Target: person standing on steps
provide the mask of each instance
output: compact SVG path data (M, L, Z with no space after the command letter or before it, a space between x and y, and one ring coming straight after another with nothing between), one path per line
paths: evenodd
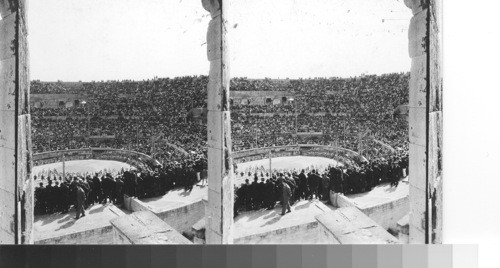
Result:
M76 205L77 203L76 210L76 215L75 219L79 219L81 213L81 217L84 217L85 215L85 211L84 207L86 199L86 195L85 192L80 185L77 185L76 188Z
M292 194L291 190L287 183L282 179L280 177L280 182L282 186L282 210L282 214L280 215L285 215L286 213L291 212L290 201Z

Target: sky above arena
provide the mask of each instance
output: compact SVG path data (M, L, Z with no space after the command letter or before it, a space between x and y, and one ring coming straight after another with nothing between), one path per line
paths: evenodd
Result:
M201 0L45 0L30 2L28 12L31 79L46 81L90 81L132 79L137 80L159 77L170 77L208 74L209 64L206 55L206 33L210 17L202 7ZM409 71L411 62L408 53L408 29L411 13L401 0L231 0L229 11L231 75L235 77L264 78L350 77L359 75Z

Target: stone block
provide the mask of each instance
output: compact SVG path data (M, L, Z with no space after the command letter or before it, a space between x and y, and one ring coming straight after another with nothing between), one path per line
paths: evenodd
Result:
M222 213L222 193L219 191L215 191L211 189L208 189L208 203L207 212L208 216L213 216L219 219L219 223L221 221ZM220 230L220 226L215 229Z
M409 84L409 107L421 108L425 108L426 106L427 79L427 55L423 55L421 56L412 58L411 68L411 72Z
M10 15L15 15L15 13L17 9L17 5L19 2L20 1L4 0L0 0L0 17L3 19Z
M13 193L0 189L0 230L4 230L2 237L0 237L0 244L5 241L5 243L13 243L15 235L14 231L15 213L16 208L15 207L16 203L15 196Z
M15 192L15 188L16 170L15 165L16 161L15 156L15 150L7 148L0 147L0 171L1 169L0 178L0 189L8 192L14 194Z
M209 234L211 233L215 233L216 234L222 238L222 224L221 219L222 219L220 215L217 215L212 213L212 214L207 215L207 225L206 232L207 242L210 236Z
M15 58L11 58L0 61L0 111L15 111Z
M24 196L23 203L23 208L24 206L23 212L25 217L25 221L22 232L23 236L23 244L34 244L34 207L35 203L34 196L34 182L31 178L24 183L23 196Z
M208 230L207 228L206 235L206 244L222 244L222 235L217 232L216 232L213 230Z
M225 243L232 243L229 241L232 241L234 212L234 186L233 181L231 175L227 175L223 180L223 189L222 200L223 204L222 211L223 215L222 216L222 227L224 231L223 235L223 239Z
M441 64L442 66L441 41L441 34L435 21L431 19L430 43L430 47L429 82L430 86L429 93L429 102L430 106L429 109L431 112L436 111L442 111L442 105L443 99L442 93L443 81Z
M224 167L222 162L223 154L222 150L208 147L208 188L219 192L222 188L222 179Z
M28 147L31 134L31 118L30 114L24 114L18 116L17 128L18 130L17 136L19 143L18 141L17 147L18 153L25 159L22 161L26 161L26 163L30 163L28 162L32 160L27 156L29 153L30 147Z
M442 0L428 0L430 1L429 5L429 9L431 14L431 20L435 20L437 23L440 30L442 27Z
M442 168L442 143L443 145L442 136L442 112L433 112L429 114L429 146L428 144L429 152L428 157L429 165L428 163L429 173L429 181L432 183L437 178L441 176Z
M409 162L409 181L410 185L418 188L422 190L426 190L426 148L423 146L417 145L410 143Z
M222 58L223 49L222 48L222 38L221 21L221 17L218 17L211 20L208 27L207 34L207 57L209 61L217 60Z
M226 169L231 169L233 168L232 161L232 146L231 125L231 118L230 113L229 111L225 111L224 113L223 111L223 116L224 138L224 144L223 142L225 153L228 157L223 161L225 161L225 165Z
M15 149L16 130L15 111L0 111L0 148L4 148Z
M29 54L27 40L27 34L20 31L19 40L19 51L18 55L19 59L18 67L19 71L19 78L18 85L19 83L18 102L18 110L19 114L25 114L29 113L29 98L30 100L29 91L30 86L29 73Z
M407 214L397 222L397 227L400 234L404 234L408 235L409 233L409 214Z
M435 195L434 200L432 208L436 212L431 216L433 217L432 221L432 244L443 244L443 220L444 222L443 213L443 182L441 177L438 177L434 183L435 191Z
M15 236L9 231L5 230L1 228L0 229L0 245L13 244L15 244Z
M426 137L427 129L426 125L427 119L427 112L425 108L419 108L409 107L409 139L410 143L417 145L424 146L426 145Z
M414 226L422 230L425 230L425 216L427 204L426 199L426 192L416 187L410 186L410 210L409 225ZM411 236L411 231L410 234Z
M223 148L223 136L224 132L223 127L223 113L219 111L210 111L210 109L207 113L207 142L208 148L221 149Z
M17 0L18 2L19 7L20 21L19 23L21 32L26 36L27 36L28 29L28 19L27 21L28 15L28 3L27 5L28 0Z
M221 193L208 189L208 206L206 211L207 213L207 228L206 232L207 236L207 242L209 242L210 233L215 232L219 235L222 235L222 207L222 198Z
M14 57L15 53L14 41L15 39L15 17L16 19L15 13L11 15L6 17L0 20L0 61Z
M425 232L423 229L415 227L416 226L410 225L409 227L410 231L409 238L409 244L424 244L425 242Z
M428 48L427 47L426 39L427 37L427 13L426 11L415 14L410 21L410 25L408 33L409 41L409 54L411 58L421 56L426 54Z
M222 109L222 64L222 60L214 60L210 62L209 79L207 87L208 96L207 97L207 109L210 111L221 111Z
M398 242L396 238L391 235L384 229L364 214L358 209L354 207L345 207L316 216L318 222L321 230L320 233L324 232L329 233L328 237L333 237L336 241L327 241L327 243L354 244L397 244Z
M192 244L188 239L183 236L166 223L163 221L150 211L140 211L111 220L111 224L116 232L117 230L118 241L123 241L127 244Z

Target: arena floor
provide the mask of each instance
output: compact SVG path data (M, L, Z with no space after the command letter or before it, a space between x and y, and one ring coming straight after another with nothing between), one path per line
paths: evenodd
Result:
M341 165L337 160L322 157L300 156L293 156L291 157L281 157L272 159L272 167L274 171L293 170L299 171L303 169L309 170L310 169L324 169L330 166ZM72 161L66 161L66 172L71 173L93 173L105 170L112 173L124 169L134 168L128 164L122 162L106 160L74 160ZM262 172L267 173L269 169L269 159L263 159L239 164L238 165L237 173L244 172L245 176L236 175L234 182L237 186L241 185L248 178L252 181L254 172ZM62 162L61 162L33 167L33 174L36 175L56 170L58 173L62 173ZM248 172L252 173L251 179L247 176Z
M122 169L129 169L134 168L128 164L119 161L103 160L74 160L72 161L66 161L65 166L65 171L69 173L93 173L105 170L108 172L120 171ZM62 162L57 162L59 163L55 163L37 166L33 168L33 174L36 175L44 172L56 170L58 173L62 173Z
M272 169L277 171L287 169L293 169L297 170L314 168L315 169L324 169L330 166L341 165L338 161L329 158L308 156L291 156L289 157L283 157L273 158L271 162ZM262 160L251 161L243 163L238 164L238 172L246 172L244 170L257 169L269 170L269 159L260 159Z
M273 171L294 170L299 172L303 169L307 170L314 169L324 170L329 166L336 166L341 165L341 163L333 159L321 157L303 156L292 156L290 157L283 157L273 158L271 162L272 167ZM269 159L263 159L259 160L253 161L237 164L237 169L238 175L235 176L235 185L240 186L247 178L251 181L253 180L253 173L258 173L263 172L265 175L269 170ZM252 173L251 177L248 177L248 172ZM245 173L243 177L239 174L242 172Z

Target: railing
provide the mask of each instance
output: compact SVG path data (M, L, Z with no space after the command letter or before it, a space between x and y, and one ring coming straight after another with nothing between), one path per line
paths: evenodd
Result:
M336 159L343 158L356 162L354 163L368 162L368 160L357 152L344 148L325 145L300 144L298 145L292 145L271 147L257 148L233 152L232 156L235 163L239 163L264 159L271 157L298 156L315 156Z
M126 150L107 148L86 148L82 149L73 149L56 151L52 151L34 154L33 157L33 164L36 166L64 161L93 159L98 160L112 160L127 163L137 168L142 168L151 169L159 165L158 161L147 155L139 152Z

